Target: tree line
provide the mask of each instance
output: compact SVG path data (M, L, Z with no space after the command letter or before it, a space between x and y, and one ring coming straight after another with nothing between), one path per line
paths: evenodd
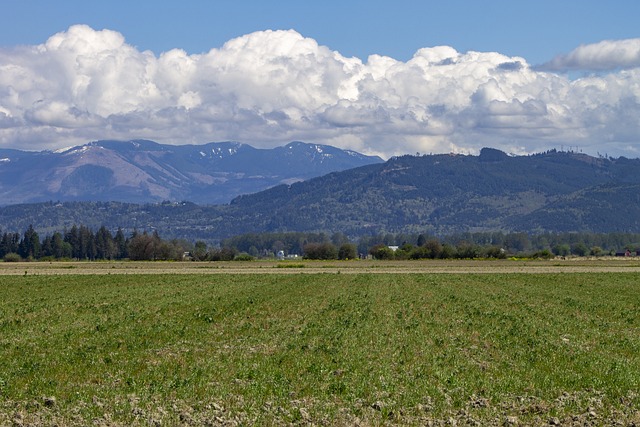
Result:
M370 256L383 259L460 258L501 258L509 256L545 257L560 256L600 256L613 255L620 251L629 250L634 253L640 251L640 234L630 233L552 233L530 234L522 232L506 233L498 232L459 233L438 237L426 234L395 233L385 233L363 236L353 241L343 233L319 233L283 232L281 233L250 233L236 236L222 241L222 246L257 257L270 256L282 250L286 254L295 254L312 259L339 259Z
M506 233L498 232L462 233L441 237L419 234L379 234L360 237L357 241L353 241L343 233L312 233L294 232L272 233L249 233L223 240L219 245L209 246L203 241L198 241L194 244L182 239L163 240L157 232L135 231L128 235L120 228L113 233L103 225L95 232L85 225L73 226L66 231L49 234L42 239L32 225L23 233L4 232L0 240L0 258L7 260L73 259L84 260L175 260L190 259L198 261L248 260L256 258L274 258L277 254L296 255L309 259L352 259L370 256L379 259L500 258L511 256L523 256L549 258L555 256L604 256L627 250L637 254L640 250L640 234L624 233L552 233L532 235L525 233Z
M0 241L0 258L11 261L24 260L59 259L100 260L119 260L123 259L140 260L177 260L182 259L184 253L188 251L191 245L187 241L181 240L172 240L168 241L161 239L157 232L150 233L134 231L127 237L121 228L112 234L106 227L102 226L95 232L83 225L74 226L63 232L55 232L41 239L36 230L31 226L21 235L20 233L4 232Z

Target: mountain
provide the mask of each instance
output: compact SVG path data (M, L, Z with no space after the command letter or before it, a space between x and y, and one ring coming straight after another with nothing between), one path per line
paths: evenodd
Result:
M0 228L11 230L25 230L31 222L37 229L48 231L80 223L96 228L100 226L146 229L157 229L162 236L215 241L226 237L249 232L313 231L340 232L353 236L390 232L446 234L471 231L584 232L640 232L640 159L623 159L597 158L578 153L553 151L529 156L509 156L495 149L483 149L479 156L457 155L403 156L384 162L332 173L300 182L280 185L257 193L239 196L226 205L205 207L190 203L133 204L117 203L52 203L11 206L0 209Z
M382 232L429 232L440 235L464 231L591 231L598 232L621 231L640 231L640 160L595 158L579 153L554 151L530 156L509 156L499 150L484 148L478 156L455 155L405 156L394 158L383 164L372 165L335 173L287 186L278 186L260 193L240 196L231 202L234 211L246 216L254 227L269 230L291 229L300 231L323 230L338 230L351 235L358 235ZM261 216L252 217L251 212L261 212Z
M187 200L202 204L224 204L240 194L256 192L280 184L289 184L332 172L379 162L383 159L329 146L296 142L272 149L257 149L248 145L231 142L210 143L205 145L164 145L145 140L127 141L99 141L59 151L29 152L14 150L0 150L0 203L4 205L52 200L65 201L120 201L137 203Z

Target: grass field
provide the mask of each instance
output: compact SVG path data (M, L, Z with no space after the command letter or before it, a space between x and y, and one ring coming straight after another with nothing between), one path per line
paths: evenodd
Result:
M387 425L547 425L628 425L640 423L640 275L634 273L369 274L305 273L285 270L282 274L118 274L10 275L0 278L0 425Z

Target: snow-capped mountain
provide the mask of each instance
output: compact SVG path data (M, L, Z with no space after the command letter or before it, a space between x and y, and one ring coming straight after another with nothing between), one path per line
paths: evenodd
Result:
M126 141L98 141L79 146L53 151L32 152L0 149L0 204L4 205L54 200L64 201L79 200L142 202L173 201L186 200L201 204L225 204L238 195L260 191L282 183L291 183L334 172L374 163L381 163L382 159L336 148L331 146L293 142L285 146L272 149L258 149L249 145L232 142L216 142L203 145L165 145L146 140Z

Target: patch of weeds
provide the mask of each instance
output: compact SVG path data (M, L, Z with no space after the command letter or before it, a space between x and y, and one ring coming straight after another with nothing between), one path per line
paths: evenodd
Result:
M276 265L276 268L305 268L305 264L297 263L280 263Z

